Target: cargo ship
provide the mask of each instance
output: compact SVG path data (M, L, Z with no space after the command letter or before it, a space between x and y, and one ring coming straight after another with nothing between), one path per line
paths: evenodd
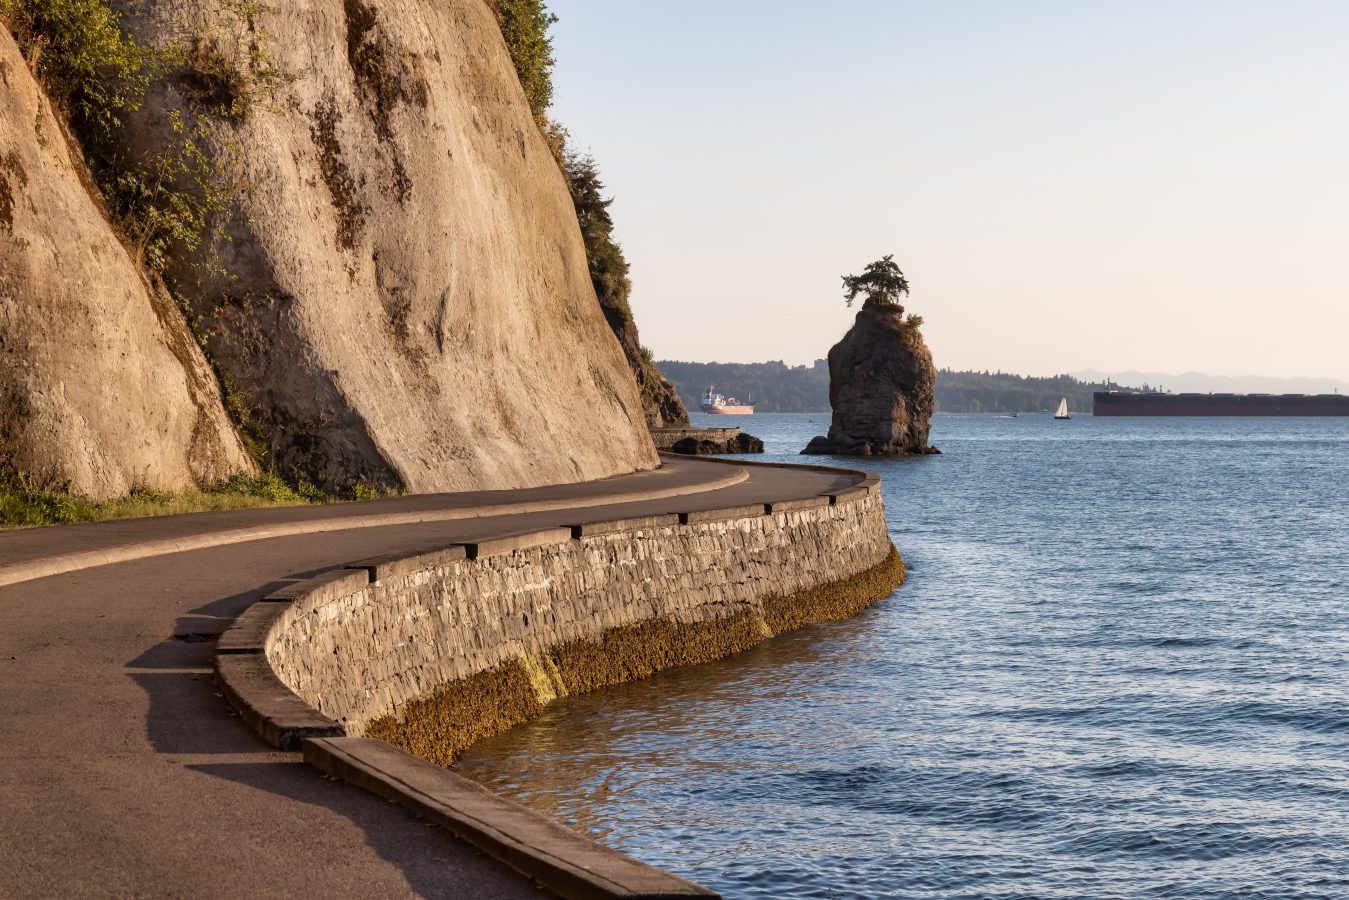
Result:
M1092 413L1096 416L1349 416L1349 395L1331 394L1308 395L1299 394L1176 393L1112 390L1094 391Z
M754 413L755 402L742 402L733 397L728 398L714 392L710 385L701 399L700 408L702 412L712 414L741 415L749 415Z

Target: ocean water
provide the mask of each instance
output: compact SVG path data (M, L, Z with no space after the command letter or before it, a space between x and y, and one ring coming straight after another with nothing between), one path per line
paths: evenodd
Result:
M1072 419L1024 416L939 416L932 429L943 456L866 462L882 475L889 529L911 570L908 584L857 618L774 638L743 655L563 701L537 720L479 746L459 770L617 848L739 898L1349 898L1349 419ZM827 415L761 415L743 423L767 442L766 460L792 460L811 435L827 429Z

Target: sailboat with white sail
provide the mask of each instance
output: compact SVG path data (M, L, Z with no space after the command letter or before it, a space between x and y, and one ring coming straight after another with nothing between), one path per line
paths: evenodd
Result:
M1066 397L1064 397L1061 401L1055 413L1054 418L1057 420L1067 420L1072 418L1069 412Z

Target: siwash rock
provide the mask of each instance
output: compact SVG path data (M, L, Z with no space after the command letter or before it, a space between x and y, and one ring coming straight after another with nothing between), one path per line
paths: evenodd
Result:
M859 456L936 453L928 444L930 418L933 411L936 373L932 358L917 327L905 323L902 308L867 301L857 315L853 327L829 352L831 423L828 435L813 438L803 453Z
M90 185L83 161L69 144L59 120L6 29L0 28L0 466L25 472L46 483L72 489L98 500L124 494L137 485L171 490L255 469L225 414L215 377L172 301L145 279L110 227Z
M228 388L247 407L281 474L332 488L358 482L419 492L531 486L603 477L657 466L634 379L596 301L569 189L530 112L492 11L485 0L291 0L255 20L237 21L215 0L116 1L127 25L142 42L194 47L182 68L161 78L126 141L133 156L171 141L165 114L178 109L213 135L203 146L247 192L238 198L226 241L213 241L206 254L177 260L167 274L211 334L208 346ZM248 47L255 42L289 78L270 111L261 102L241 118L211 109L252 89ZM224 60L239 77L209 81L194 67L200 59ZM213 253L232 277L217 277L203 259Z

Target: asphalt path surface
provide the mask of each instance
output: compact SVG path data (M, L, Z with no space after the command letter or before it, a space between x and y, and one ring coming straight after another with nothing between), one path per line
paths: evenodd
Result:
M544 896L543 890L443 831L360 789L326 779L299 758L266 745L234 715L211 682L213 640L242 610L281 584L360 558L594 521L778 501L827 493L854 483L848 474L750 466L745 481L706 490L726 480L727 464L677 459L660 470L591 483L506 492L428 495L337 506L221 512L0 533L0 571L95 548L123 547L138 541L349 514L355 528L258 539L86 568L0 587L0 897L257 897L261 896L507 898ZM379 526L357 525L371 513L497 507L506 500L549 507L539 511ZM624 501L678 481L687 491L680 496Z

